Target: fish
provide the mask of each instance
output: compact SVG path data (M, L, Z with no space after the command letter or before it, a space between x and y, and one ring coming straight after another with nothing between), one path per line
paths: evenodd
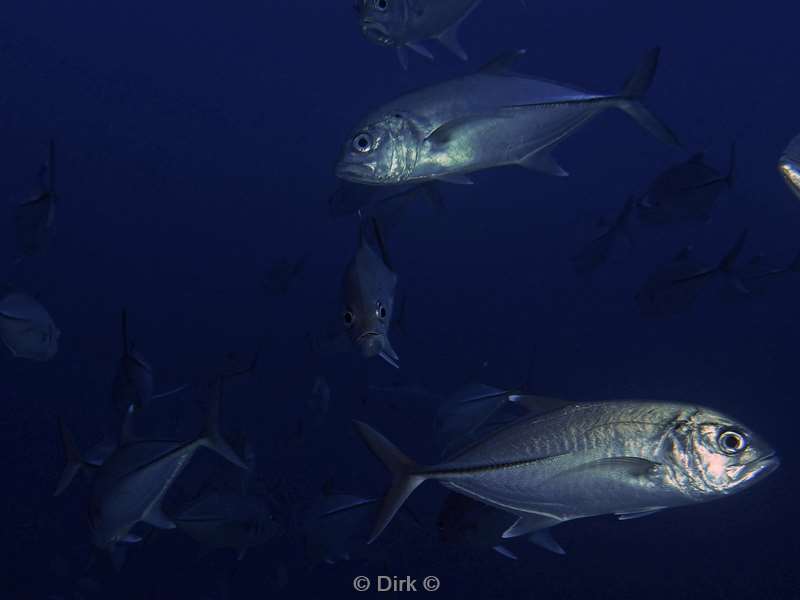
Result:
M393 482L383 501L368 541L375 541L416 487L428 480L436 480L446 488L517 516L516 521L501 535L505 539L535 533L567 521L612 514L623 520L648 515L670 508L714 501L752 487L778 468L780 461L774 449L751 429L713 409L692 405L629 400L588 403L564 402L560 408L546 401L542 412L529 405L530 414L465 449L438 465L420 466L369 425L355 420L355 428L371 451L392 474Z
M23 292L7 288L0 301L0 338L14 357L41 362L49 361L57 354L59 339L61 334L47 310L36 300Z
M16 238L19 255L17 262L37 255L46 251L53 236L55 223L57 195L55 184L55 143L51 140L49 144L48 160L42 170L47 178L42 183L42 191L30 198L17 205L14 214Z
M513 515L454 492L449 492L437 517L437 526L441 541L447 544L467 545L478 548L491 548L500 555L516 561L518 556L505 544L501 536L515 521ZM529 541L557 554L564 555L565 551L546 529L533 534Z
M800 135L797 135L789 144L782 155L778 164L778 168L787 185L797 198L800 199Z
M353 344L365 358L379 356L393 367L399 368L399 358L389 340L388 334L393 315L397 277L390 264L381 232L376 221L371 219L377 250L372 245L363 226L360 231L360 240L358 250L346 269L343 284L343 303L344 307L342 319L345 331Z
M166 392L155 394L154 371L152 366L134 346L129 337L127 309L123 309L121 316L121 330L122 352L112 384L112 405L124 417L131 408L140 411L150 405L153 401L171 396L187 389L189 385L181 385Z
M337 177L352 182L378 186L438 180L460 184L472 184L469 174L494 167L515 165L552 175L566 176L567 172L552 157L552 150L594 117L609 108L621 109L632 117L645 129L666 144L681 147L675 135L646 108L641 101L653 82L661 51L656 47L646 54L639 67L619 94L600 94L511 72L512 65L526 52L521 50L500 56L475 73L451 80L404 95L375 110L362 119L344 146L335 170Z
M437 433L446 443L444 452L446 452L464 439L468 440L483 426L507 403L512 392L477 383L464 386L448 397L439 406L435 419Z
M362 33L366 39L381 46L395 48L400 62L404 70L408 70L408 49L412 50L428 59L433 61L433 56L422 43L429 40L436 40L463 61L468 61L468 55L460 43L458 33L462 24L480 4L482 0L356 0L354 7L358 15Z
M215 491L204 494L174 516L173 521L178 529L196 541L211 549L231 548L237 551L237 560L242 560L249 549L266 543L280 536L283 532L283 527L276 519L269 507L262 499L233 492Z
M645 193L636 201L637 215L640 222L649 225L665 225L675 223L697 221L705 223L709 221L714 207L720 194L725 190L733 188L736 166L736 144L731 145L728 171L724 175L706 162L704 153L695 154L686 161L670 168L656 178Z
M291 284L303 271L308 258L308 254L295 261L291 261L286 258L278 260L267 268L264 278L264 286L268 294L275 296L287 295Z
M687 246L681 250L670 263L658 268L648 279L635 296L641 315L649 317L660 317L674 315L690 309L703 289L714 280L720 278L729 283L732 289L743 295L749 295L750 291L742 279L742 272L736 264L747 239L747 231L744 231L728 252L715 267L709 267L694 258L692 248Z
M322 494L306 512L302 524L302 532L306 556L312 563L324 562L330 564L351 559L352 555L359 550L363 550L369 531L377 510L378 500L349 494Z
M81 456L73 436L64 423L60 421L60 431L66 459L66 465L55 492L56 497L66 490L77 473L82 471L88 473L92 480L88 506L88 517L93 543L96 548L110 552L116 567L121 565L125 545L139 542L142 538L131 531L138 523L145 523L159 529L174 529L177 524L163 512L161 501L200 447L209 448L240 468L247 467L221 436L218 428L219 398L215 395L210 402L205 431L193 441L152 440L132 438L130 418L124 425L119 444L112 454L99 466L87 463Z
M634 199L630 198L624 205L612 224L606 227L604 231L589 242L571 259L577 274L589 274L607 262L619 238L623 237L632 248L633 241L628 228L628 223L634 204Z

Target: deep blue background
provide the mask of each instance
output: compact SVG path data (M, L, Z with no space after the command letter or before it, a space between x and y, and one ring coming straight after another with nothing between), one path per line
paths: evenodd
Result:
M64 2L6 1L0 14L0 248L9 280L41 297L63 332L59 355L49 364L2 360L3 551L4 584L16 586L18 598L71 597L88 551L81 484L63 498L50 498L62 461L54 423L62 414L85 447L98 439L119 347L118 314L124 304L131 312L132 338L156 367L160 389L212 373L226 352L248 353L265 344L257 376L236 386L225 407L228 426L244 429L257 446L262 476L287 479L301 501L310 501L329 475L361 494L379 494L389 478L356 438L348 422L355 417L372 422L416 458L433 461L432 406L389 406L376 394L363 404L365 385L395 383L399 375L378 361L364 365L354 356L318 361L308 353L306 337L337 316L341 273L355 246L355 220L329 218L327 200L335 185L331 170L343 141L364 112L401 92L476 68L502 50L528 48L519 70L601 91L616 91L649 46L663 46L662 64L648 102L693 151L708 149L710 160L724 170L730 141L739 141L737 183L708 224L633 231L637 244L588 279L575 276L569 261L598 215L611 214L664 168L686 156L651 139L623 114L607 113L555 151L571 178L549 178L514 168L481 173L474 187L446 187L448 213L439 220L421 211L389 240L408 305L408 334L395 333L403 380L446 393L470 379L500 386L519 385L532 363L532 386L540 393L587 400L634 396L703 404L731 413L770 439L784 457L781 471L751 491L723 501L620 524L608 518L566 524L557 531L568 557L522 547L518 563L487 551L442 547L432 533L393 531L397 541L377 563L357 562L308 570L290 541L256 550L240 565L224 552L198 561L195 548L176 533L135 549L122 574L93 570L103 598L224 598L216 582L237 566L227 590L231 598L350 596L354 574L377 574L384 559L391 574L441 577L440 598L799 598L797 517L797 302L800 278L782 280L757 297L740 299L710 288L690 313L654 322L640 318L633 296L650 271L688 243L713 262L746 226L751 233L746 255L764 251L777 262L788 261L799 248L800 208L775 171L776 159L800 128L797 28L800 4L783 0L772 4L564 0L522 7L516 0L486 1L461 32L472 61L466 66L436 46L434 64L412 55L410 72L403 72L393 54L361 39L350 0L207 2ZM12 207L35 188L35 175L51 136L58 145L59 220L52 253L13 269ZM314 375L324 372L333 386L332 408L325 423L296 444L284 441L304 410ZM269 298L260 284L269 261L308 253L310 264L287 298ZM410 504L430 518L443 494L432 483L415 494ZM290 571L289 587L274 592L269 573L282 560Z

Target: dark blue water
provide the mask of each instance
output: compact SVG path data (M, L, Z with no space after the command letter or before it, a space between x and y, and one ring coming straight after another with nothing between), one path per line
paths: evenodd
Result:
M415 56L404 73L393 54L362 39L350 1L130 2L10 2L0 11L0 250L7 279L43 300L62 332L59 354L49 363L2 359L3 582L9 598L299 598L350 597L355 575L438 576L443 598L798 598L797 474L797 305L800 277L787 278L746 299L712 285L689 311L671 318L643 320L633 297L651 271L688 243L713 262L748 228L747 257L760 252L783 264L799 249L800 209L774 168L784 145L800 130L797 31L800 5L783 0L771 5L577 1L535 2L526 10L515 0L488 1L464 26L461 37L472 58L467 66L437 47L435 64ZM86 484L80 480L63 498L51 498L63 462L55 421L62 416L86 448L101 437L119 346L119 312L124 305L130 313L132 337L155 367L159 389L213 377L231 352L244 359L262 347L257 372L230 385L224 407L226 429L244 431L256 448L260 478L282 482L298 506L311 501L333 475L337 487L368 495L380 495L390 478L352 432L351 418L368 421L421 461L435 461L431 407L409 399L390 403L367 386L410 382L444 394L471 380L511 388L527 379L534 392L573 399L646 398L706 405L728 413L759 431L783 456L780 471L749 491L718 502L622 523L607 517L569 523L556 530L567 557L522 545L517 562L487 550L441 545L434 529L395 528L375 556L332 565L309 565L295 535L253 550L242 563L226 551L198 557L198 547L176 532L160 532L132 551L120 574L92 555L85 520ZM392 234L391 251L407 303L406 333L394 335L403 370L350 355L319 358L309 351L308 338L339 317L341 273L355 248L357 221L328 215L334 163L355 122L368 110L403 92L469 71L506 49L527 48L521 71L598 90L616 91L647 47L662 46L662 63L647 102L692 151L707 150L709 161L723 169L731 141L738 142L739 166L734 190L723 195L710 223L633 230L635 240L590 277L576 277L569 260L598 216L612 214L667 166L687 156L656 142L621 113L609 112L563 144L555 153L572 177L552 178L513 168L480 173L474 186L443 187L448 211L440 219L422 211ZM50 253L14 266L13 207L36 187L36 174L51 137L58 145L58 229ZM261 281L271 261L309 253L307 267L284 298L267 296ZM331 408L323 424L295 436L315 375L324 374L332 388ZM424 523L432 524L444 494L429 482L409 502ZM184 435L192 435L200 420L190 399L163 409ZM186 481L222 464L215 457L199 456Z

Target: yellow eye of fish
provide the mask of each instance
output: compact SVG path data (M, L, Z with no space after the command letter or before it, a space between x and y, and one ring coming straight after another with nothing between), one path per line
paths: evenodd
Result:
M723 452L730 454L735 454L745 449L747 445L746 439L740 434L733 431L723 431L718 438L718 443Z

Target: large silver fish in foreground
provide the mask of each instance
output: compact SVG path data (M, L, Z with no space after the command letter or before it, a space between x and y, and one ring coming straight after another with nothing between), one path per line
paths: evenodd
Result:
M358 14L362 32L367 39L382 46L395 47L403 69L408 69L408 48L431 60L434 56L420 43L429 40L437 40L459 58L466 61L468 57L458 38L458 30L463 22L479 4L481 0L355 0L354 8Z
M669 508L714 500L752 486L776 469L780 463L773 449L749 429L716 411L695 406L633 401L563 405L560 409L548 398L541 413L531 406L532 414L483 439L442 464L426 467L417 465L379 433L360 421L355 426L371 450L393 473L393 481L373 528L371 541L378 537L410 494L427 479L436 480L449 489L516 515L518 519L502 536L508 538L542 530L569 520L613 513L621 519L635 518Z
M372 245L362 227L360 237L359 248L346 270L343 285L343 300L344 306L343 323L348 336L352 342L361 352L365 358L379 356L394 367L399 368L399 358L387 337L393 314L397 276L390 267L384 243L376 221L372 220L378 251Z
M422 89L398 98L366 116L346 144L336 169L337 177L358 183L381 185L438 179L455 183L471 183L466 174L498 166L516 165L554 175L567 176L551 155L552 149L597 115L610 108L621 109L631 116L644 128L666 144L680 145L673 133L655 118L641 101L651 84L657 67L660 51L656 48L647 53L638 69L618 94L597 94L564 85L517 74L510 70L514 62L526 52L518 51L497 58L476 73Z
M800 198L800 134L790 142L779 162L779 170L790 188L797 197Z

